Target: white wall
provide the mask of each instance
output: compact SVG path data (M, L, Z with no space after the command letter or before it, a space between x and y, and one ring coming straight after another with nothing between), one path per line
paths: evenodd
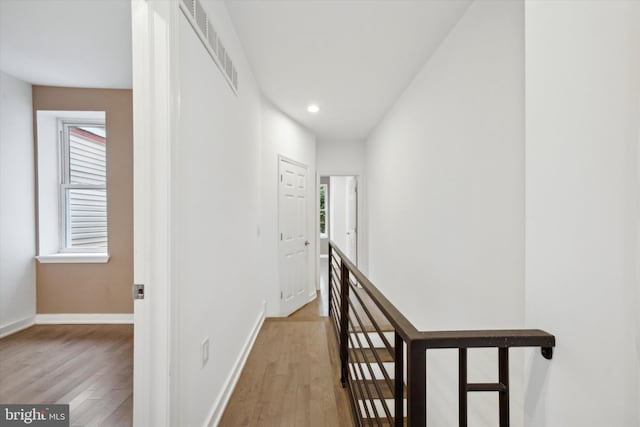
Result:
M557 335L557 347L552 362L534 356L528 365L525 407L526 425L533 427L560 427L639 426L639 345L638 332L638 148L640 77L640 2L563 1L559 2L529 1L526 7L526 121L526 320L527 326L547 329Z
M174 287L178 301L179 341L175 343L180 349L177 369L179 425L200 426L209 422L210 411L218 408L227 381L257 320L262 312L265 293L264 284L258 278L256 263L259 258L260 245L257 230L259 222L259 190L258 185L260 130L260 100L257 88L231 24L224 3L215 1L203 2L238 69L240 84L239 97L235 96L184 16L180 13L178 25L179 48L177 61L180 91L180 114L179 137L172 158L172 203ZM210 358L206 367L201 367L201 343L206 337L210 339Z
M319 140L317 144L317 166L319 175L325 176L332 175L360 175L364 173L364 160L365 146L364 141Z
M180 92L180 122L176 147L172 154L172 219L174 287L178 301L178 357L176 375L179 425L198 426L214 421L221 413L225 394L231 391L229 380L267 303L269 316L279 313L279 291L277 253L278 155L283 155L309 165L309 213L308 224L311 240L315 234L315 138L261 98L254 78L223 1L205 1L203 5L233 60L239 74L239 90L236 98L184 16L180 14L177 28L179 41L177 62ZM207 366L201 367L201 343L207 336L210 340L210 358ZM314 292L313 279L315 270L310 262L309 276L310 292ZM311 248L310 260L317 256Z
M278 220L278 186L279 178L278 171L280 155L304 164L308 166L307 183L307 235L310 242L307 275L310 295L316 291L316 262L318 246L317 194L316 190L319 184L316 173L316 145L314 135L282 113L267 100L263 100L261 109L262 131L261 160L261 244L262 270L260 279L267 290L267 316L280 316L280 286L278 274L279 239Z
M449 329L520 328L524 323L524 51L523 2L479 1L472 5L369 138L366 145L367 207L369 218L369 277L420 330ZM428 387L429 423L436 425L457 425L457 353L452 351L428 352L429 376ZM478 426L497 425L497 396L485 393L470 395L470 422ZM470 355L470 380L496 379L496 352L472 351ZM521 379L518 373L522 353L512 351L512 425L522 425Z
M0 310L0 337L32 323L35 315L35 212L34 155L32 98L31 85L0 72Z

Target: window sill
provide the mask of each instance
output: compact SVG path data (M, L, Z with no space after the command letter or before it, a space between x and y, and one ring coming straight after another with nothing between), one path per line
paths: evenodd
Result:
M108 254L102 253L56 253L58 254L44 255L37 256L36 259L41 263L107 263L110 257Z

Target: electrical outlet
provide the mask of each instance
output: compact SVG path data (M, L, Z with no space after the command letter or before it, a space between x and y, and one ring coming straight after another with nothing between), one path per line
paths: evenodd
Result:
M209 337L207 337L202 341L201 346L201 351L202 367L204 367L207 363L209 359Z

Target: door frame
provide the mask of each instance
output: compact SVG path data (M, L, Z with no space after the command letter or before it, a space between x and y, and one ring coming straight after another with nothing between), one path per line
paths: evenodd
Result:
M306 183L305 190L307 194L305 198L307 204L309 204L309 192L310 170L309 166L299 161L282 154L278 154L277 177L276 175L277 185L277 232L276 237L277 243L278 265L277 269L278 273L278 291L282 293L282 275L280 258L281 254L280 241L280 215L282 207L280 201L280 190L281 162L284 161L293 165L303 168L307 171L306 176ZM312 269L311 261L307 259L307 269L305 277L306 283L305 288L309 291L311 282L310 279L310 273ZM279 316L287 316L292 313L282 311L284 310L282 296L278 300L279 308L278 310ZM305 229L306 239L310 241L313 246L315 241L310 239L310 233L308 221L308 212L305 220ZM314 285L312 294L308 295L307 303L311 301L316 297ZM316 266L314 261L313 266Z
M320 178L325 177L331 178L332 177L353 177L355 181L356 191L356 201L355 205L356 215L356 254L354 264L359 267L360 249L360 231L361 221L360 202L361 204L360 195L360 188L361 178L359 174L326 174L318 174L318 182L316 191L318 200L318 206L316 214L317 233L319 237L319 230L320 226L319 219L319 200ZM331 230L331 219L329 227ZM318 271L318 278L319 276L319 269Z
M171 201L171 157L179 121L179 91L177 69L175 61L178 43L176 30L179 16L179 3L159 0L131 0L132 34L134 136L133 159L134 183L134 284L145 284L144 299L134 300L133 423L135 427L166 427L177 424L176 377L174 373L177 364L175 344L177 337L177 295L173 287Z
M357 227L356 258L355 263L359 270L363 268L362 262L363 258L361 255L361 248L365 243L361 234L361 230L362 226L365 222L362 216L361 204L365 203L362 195L363 181L363 177L362 173L333 173L319 170L316 174L316 188L315 192L316 196L315 223L315 235L317 239L315 269L315 285L318 290L320 289L320 277L321 273L320 268L320 238L319 240L320 231L319 208L320 204L319 199L320 179L323 177L355 177L357 186L356 215Z
M353 260L355 265L358 266L359 250L358 246L359 240L360 229L359 208L358 210L359 202L359 183L357 175L347 175L347 177L353 177L354 181L355 201L355 232L356 236L355 247L355 259Z

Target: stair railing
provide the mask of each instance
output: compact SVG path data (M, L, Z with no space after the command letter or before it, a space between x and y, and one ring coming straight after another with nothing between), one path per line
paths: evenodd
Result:
M509 427L509 349L513 347L541 347L542 357L552 359L555 336L537 329L444 331L419 331L369 280L344 254L334 242L329 241L329 315L337 336L341 365L341 383L347 390L356 426L409 426L422 427L427 425L427 405L426 386L427 376L426 351L433 349L459 349L459 427L467 427L467 392L499 392L499 427ZM467 352L468 348L498 348L498 383L469 383L467 379ZM386 367L393 363L393 379Z

